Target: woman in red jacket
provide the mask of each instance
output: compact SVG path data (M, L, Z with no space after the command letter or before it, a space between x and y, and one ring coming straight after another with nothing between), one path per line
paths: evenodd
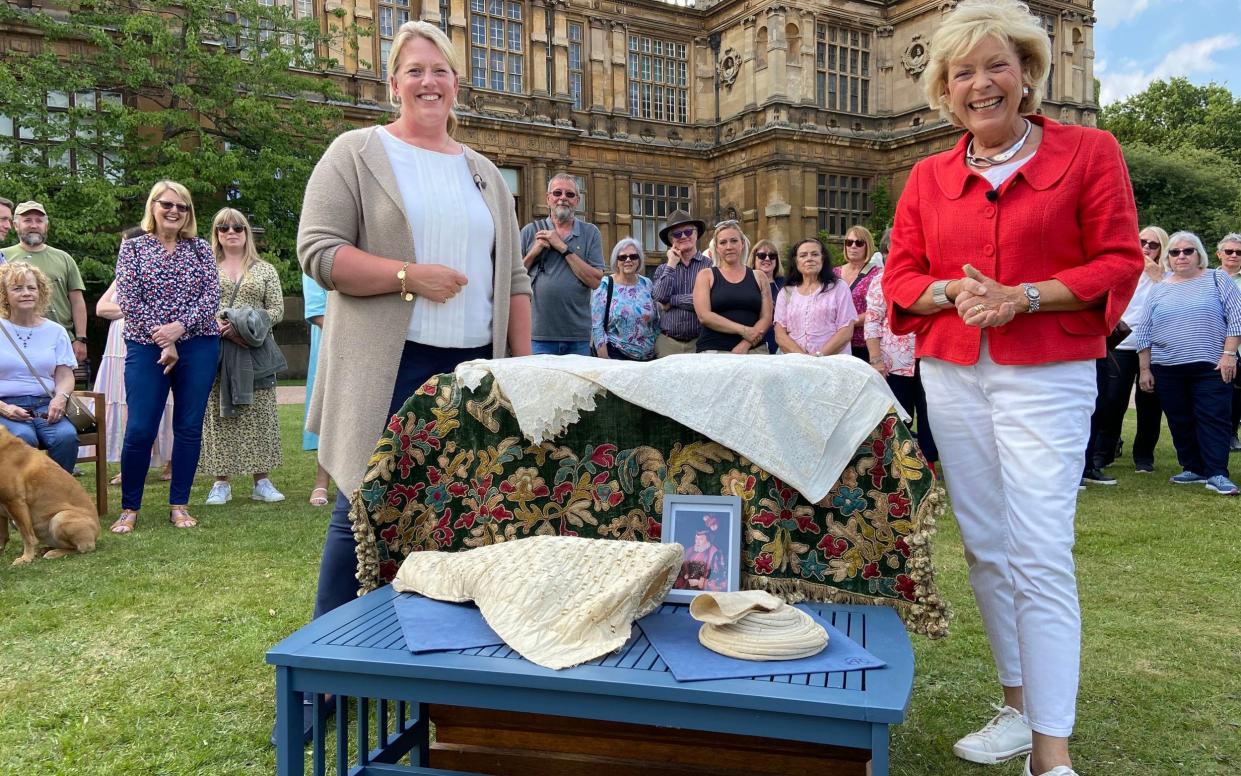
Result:
M954 148L921 161L911 173L899 201L883 283L894 333L916 333L931 423L965 547L970 578L997 667L1006 705L988 725L956 742L954 753L972 762L995 763L1030 752L1025 774L1073 775L1067 743L1074 722L1080 652L1080 618L1072 553L1076 499L1096 391L1094 360L1105 355L1105 337L1116 324L1134 290L1143 262L1133 235L1138 231L1134 198L1118 143L1103 131L1060 124L1036 115L1050 62L1050 43L1038 19L1016 0L962 2L937 29L923 81L930 105L967 131Z

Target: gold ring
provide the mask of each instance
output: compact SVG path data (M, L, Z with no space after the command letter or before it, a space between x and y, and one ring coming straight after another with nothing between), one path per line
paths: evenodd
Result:
M980 311L984 311L987 309L985 304L980 303L971 308L971 312L972 311L976 313Z

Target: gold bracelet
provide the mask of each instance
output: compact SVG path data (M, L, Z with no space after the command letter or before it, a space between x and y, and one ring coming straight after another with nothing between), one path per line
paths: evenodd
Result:
M401 289L400 293L403 299L408 302L412 302L414 299L414 295L407 290L406 285L407 269L409 265L409 262L404 262L401 269L395 274L400 281Z

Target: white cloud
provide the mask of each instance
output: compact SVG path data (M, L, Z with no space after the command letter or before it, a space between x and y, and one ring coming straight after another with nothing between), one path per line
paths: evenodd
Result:
M1198 73L1209 73L1219 68L1213 57L1220 52L1231 50L1241 44L1241 38L1229 33L1190 42L1174 43L1175 49L1164 57L1153 69L1146 71L1128 61L1124 70L1110 70L1104 61L1095 69L1095 75L1100 79L1101 87L1100 103L1104 105L1123 99L1143 90L1153 81Z
M1151 0L1095 0L1093 11L1095 16L1099 19L1099 23L1106 27L1115 27L1121 23L1139 17L1151 4Z

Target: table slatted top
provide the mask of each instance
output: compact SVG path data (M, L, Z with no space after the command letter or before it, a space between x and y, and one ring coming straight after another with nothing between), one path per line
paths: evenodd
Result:
M397 594L387 585L312 622L272 649L266 658L268 663L305 668L433 679L464 679L460 672L482 673L487 681L541 688L551 682L578 692L603 681L608 688L590 687L590 691L656 698L662 691L693 695L696 702L757 708L792 700L810 702L830 716L901 722L912 690L913 658L910 642L898 615L887 607L808 604L827 621L888 664L881 669L688 682L678 682L637 625L629 639L622 649L571 669L555 671L532 664L506 645L419 654L409 653L392 601ZM828 712L843 705L860 710L857 715ZM664 605L660 611L671 611L677 605Z

